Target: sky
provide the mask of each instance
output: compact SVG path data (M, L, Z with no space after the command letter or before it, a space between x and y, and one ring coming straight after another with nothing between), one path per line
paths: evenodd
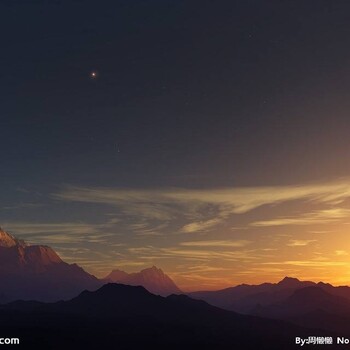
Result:
M184 290L217 289L238 284L277 281L285 276L350 285L350 242L348 238L350 219L350 6L349 1L229 0L66 1L2 0L0 6L0 132L0 224L3 229L33 244L45 244L54 248L65 261L78 264L98 277L103 277L116 268L131 272L155 265L163 269Z

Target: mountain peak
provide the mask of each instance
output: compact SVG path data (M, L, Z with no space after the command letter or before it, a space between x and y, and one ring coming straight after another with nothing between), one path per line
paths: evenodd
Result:
M93 276L87 273L77 265L65 263L53 249L45 245L35 245L27 244L23 241L17 239L0 228L0 302L6 302L18 299L33 299L45 301L52 301L70 298L85 288L94 288L100 286L100 282Z
M285 276L282 280L277 283L278 285L289 286L293 287L294 286L300 284L301 281L299 279L291 277Z
M55 251L51 248L47 246L41 245L32 245L28 244L24 241L16 238L2 229L0 227L0 247L6 248L19 247L22 249L22 263L26 262L26 263L34 263L39 264L48 265L52 263L61 263L62 261Z
M152 267L144 269L140 271L141 274L150 273L155 274L153 275L158 275L163 276L164 274L164 273L161 269L156 267L156 266L153 265Z
M321 281L322 282L318 282L317 285L321 287L334 287L329 283L325 283Z
M10 234L5 231L0 227L0 247L12 247L18 245L23 242L16 240L11 234Z

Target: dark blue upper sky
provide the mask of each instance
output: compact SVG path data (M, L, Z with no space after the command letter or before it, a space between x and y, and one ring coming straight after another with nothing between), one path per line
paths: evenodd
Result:
M319 177L342 174L349 170L348 162L338 160L348 153L347 118L349 78L349 4L344 1L217 1L117 1L112 2L80 1L1 1L0 105L1 137L1 184L6 183L6 188L52 185L67 183L132 186L176 185L201 186L290 182ZM92 69L100 72L97 80L88 79ZM314 162L328 162L328 167L319 166Z
M82 204L57 204L52 195L66 186L148 189L164 188L210 189L223 187L272 186L324 181L349 175L350 168L349 106L350 102L350 1L242 0L195 1L189 0L67 1L2 0L0 4L0 127L1 133L0 170L1 222L26 221L88 220L103 209ZM96 80L89 77L92 71L99 72Z

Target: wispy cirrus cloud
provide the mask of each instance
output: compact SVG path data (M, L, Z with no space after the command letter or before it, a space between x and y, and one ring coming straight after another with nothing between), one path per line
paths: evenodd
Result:
M194 247L226 247L241 248L253 243L252 241L246 240L203 240L201 241L191 241L181 242L180 244L181 246Z
M349 262L341 261L325 261L305 260L287 260L289 261L277 262L273 262L263 263L261 264L268 265L291 265L305 267L326 267L345 266L349 266L350 264Z
M154 260L161 259L178 259L192 261L200 261L204 262L216 260L236 262L238 261L242 262L255 261L274 256L267 252L257 249L250 249L244 248L252 242L244 241L239 241L235 242L231 241L203 241L201 242L189 242L188 246L184 241L177 246L161 247L154 246L132 247L127 249L131 256L141 260L146 260L150 259Z
M77 222L38 223L26 222L5 222L3 226L10 232L16 236L31 242L35 243L55 245L56 244L91 243L100 243L107 242L110 237L117 234L108 232L117 222L114 218L103 224L97 224Z
M346 251L342 250L336 250L335 253L337 256L346 256L350 254Z
M338 204L345 199L350 197L350 179L347 180L316 184L288 186L254 187L233 187L202 190L175 188L169 189L140 190L97 187L81 187L67 186L61 192L52 194L55 198L63 200L119 205L124 203L143 204L150 204L153 212L153 204L155 203L164 205L174 203L214 203L223 205L227 205L227 209L231 208L232 212L237 213L244 213L249 211L262 205L301 199L310 199L315 201L328 203L330 202Z
M335 222L350 216L350 209L342 208L334 208L328 209L315 211L308 213L302 214L298 216L294 217L281 217L268 220L258 221L254 222L249 225L253 226L264 227L274 226L297 225L302 225L319 224L330 223Z
M338 205L350 197L350 179L323 183L286 186L252 187L235 187L207 189L190 189L176 188L154 189L123 189L108 187L88 187L66 186L60 191L51 195L56 199L66 201L91 203L109 205L118 208L120 215L136 217L147 220L154 220L168 222L178 219L181 215L185 217L186 221L179 230L184 233L207 231L225 221L232 215L244 214L264 205L274 205L297 200L333 206ZM267 226L296 225L303 225L311 223L327 223L346 217L349 213L348 209L332 208L313 212L296 217L281 217L276 219L252 222L252 226L258 227Z
M287 246L294 247L301 247L309 245L312 243L317 242L317 240L302 240L298 239L300 240L290 240L287 244Z
M29 202L25 203L19 203L14 205L4 206L0 209L7 210L22 209L20 208L27 209L43 207L45 205L41 203L32 203Z
M191 222L185 225L181 228L181 232L188 233L198 232L202 231L206 231L219 224L224 220L224 217L220 216L220 217L212 219L200 221Z
M4 226L20 235L45 234L67 233L74 234L92 234L98 232L99 225L95 225L83 223L70 222L58 223L37 223L23 222L15 223L7 222Z

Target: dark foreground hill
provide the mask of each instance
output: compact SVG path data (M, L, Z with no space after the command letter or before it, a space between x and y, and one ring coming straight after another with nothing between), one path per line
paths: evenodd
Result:
M183 295L172 295L166 298L152 294L143 288L114 284L108 284L94 292L85 291L72 300L49 304L34 302L16 302L2 306L0 310L0 327L2 335L20 337L22 349L140 349L144 348L159 349L232 349L247 350L252 349L285 350L297 348L294 344L296 336L304 336L315 335L315 331L310 331L284 322L264 319L258 317L242 315L220 309L201 301L195 300ZM319 334L324 335L320 330Z

